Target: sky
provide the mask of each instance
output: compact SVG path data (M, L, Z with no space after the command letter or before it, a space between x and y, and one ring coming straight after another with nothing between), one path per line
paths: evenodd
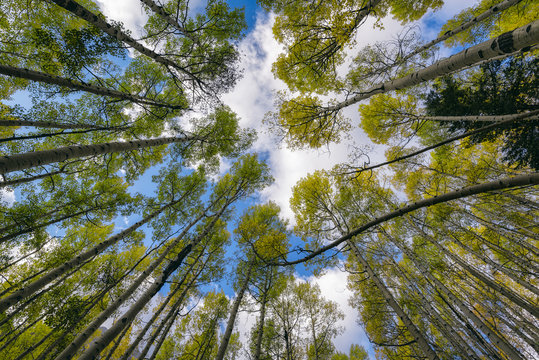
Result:
M294 219L289 203L292 188L298 180L317 169L331 169L334 165L347 161L351 145L371 146L370 160L373 164L384 160L383 149L372 144L358 126L359 116L356 106L347 108L344 114L351 119L355 127L351 134L351 138L339 144L333 144L320 150L290 150L265 128L262 122L265 113L273 109L274 93L285 88L284 83L274 77L271 71L272 64L282 50L281 46L273 39L271 27L274 21L274 16L263 12L257 6L255 1L232 0L231 6L245 7L246 17L248 27L246 35L239 44L242 56L240 65L243 69L244 75L233 91L223 96L223 101L235 111L241 119L240 126L257 129L259 136L252 150L264 155L271 169L275 182L260 194L260 199L264 202L271 200L275 202L281 207L282 215L293 225ZM341 324L346 330L335 341L338 351L347 352L352 343L363 345L370 350L371 357L375 358L364 332L357 323L357 312L348 305L348 299L351 295L346 285L346 274L336 268L328 270L322 277L316 278L303 271L300 275L303 279L316 283L320 286L323 296L338 303L346 315ZM138 0L97 0L107 18L120 21L136 36L145 22L146 16ZM441 10L426 15L419 25L426 41L435 38L441 25L450 17L464 8L474 4L469 0L450 0ZM373 22L368 20L357 33L357 46L350 53L368 44L393 38L404 27L392 19L383 19L384 30L372 28ZM255 320L242 313L238 322L240 329L247 329ZM189 3L196 9L202 9L205 0L193 0ZM14 201L14 193L3 193L4 200ZM221 170L226 170L229 164L224 163ZM448 54L450 50L443 50L441 54ZM143 179L151 179L150 175Z

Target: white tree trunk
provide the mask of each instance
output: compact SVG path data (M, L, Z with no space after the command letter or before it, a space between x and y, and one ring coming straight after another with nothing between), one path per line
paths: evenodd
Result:
M364 168L353 171L353 173L359 173L364 171L371 170L387 165L407 159L418 155L442 146L473 135L491 130L496 128L531 116L531 120L536 120L538 117L530 112L518 114L506 115L504 120L473 130L464 133L453 137L411 153L388 161Z
M174 62L164 57L145 47L119 28L108 23L100 17L94 14L74 0L48 0L55 3L59 6L81 18L119 41L124 43L132 47L149 58L168 67L171 67L194 78L193 74Z
M70 89L82 91L104 96L130 101L144 105L148 105L160 107L164 107L174 109L185 109L185 106L181 105L174 105L163 103L146 98L122 92L117 90L106 88L91 84L85 83L40 72L22 68L18 68L8 65L0 64L0 74L20 78L66 87Z
M448 339L455 349L459 351L461 355L471 359L476 360L480 358L472 347L462 338L457 330L442 317L438 311L425 296L423 289L420 288L416 282L410 279L398 263L390 256L389 257L393 265L401 275L405 281L409 286L411 292L419 298L423 308L419 307L418 310L426 312L438 330Z
M224 333L216 355L215 360L223 360L231 337L235 322L239 309L242 300L249 283L250 279L251 272L253 268L254 264L252 262L249 266L241 287L235 299L228 319L226 328Z
M159 277L144 293L120 318L114 325L103 333L96 339L92 343L77 360L85 360L94 359L122 330L127 324L131 323L136 316L164 284L166 280L171 274L180 265L184 258L211 230L217 221L232 202L233 200L225 203L209 224L205 227L204 231L200 234L188 244L184 248L176 257L175 259L168 264ZM139 288L142 283L166 258L172 249L176 247L189 229L205 216L204 212L194 221L172 242L167 247L153 263L143 273L115 303L114 309L109 310L112 306L106 309L107 317L121 305L132 294ZM84 343L106 318L99 316L100 321L97 326L97 321L92 322L92 328L80 334L71 344L76 351ZM71 359L75 351L66 349L54 360L64 360Z
M38 279L5 297L0 300L0 313L4 312L5 310L33 294L48 284L77 266L82 264L91 258L97 255L110 246L116 243L139 228L153 219L169 207L182 200L183 197L162 207L143 219L117 234L102 242L92 248L57 267L51 270L46 274Z
M522 1L523 0L505 0L495 5L494 5L484 12L454 29L447 31L442 35L435 39L417 48L405 56L394 63L390 64L378 70L382 72L391 69L391 68L403 63L413 57L451 37L475 25L496 13L503 11L512 6Z
M183 230L181 234L172 241L164 250L157 259L154 260L120 296L104 310L92 320L92 322L82 331L72 341L54 360L65 360L70 359L75 355L77 351L101 325L102 323L130 298L130 296L136 292L142 284L151 274L165 259L171 250L176 246L192 227L204 217L204 213L202 213Z
M196 137L162 137L162 138L139 140L135 140L124 142L113 142L89 145L76 145L47 150L31 152L0 157L0 174L2 174L25 169L82 157L101 155L111 153L128 151L173 143L186 142L196 140Z
M419 209L461 198L486 192L522 186L539 184L539 173L521 175L510 178L499 179L495 181L471 186L444 194L421 200L400 208L370 221L364 225L351 231L347 234L325 246L298 260L282 262L278 264L283 265L291 265L301 263L309 260L349 240L367 230L377 225Z
M489 340L498 348L506 354L510 359L517 360L524 360L518 351L514 347L499 336L493 331L471 310L425 267L423 263L417 259L414 253L398 241L393 241L394 244L411 260L421 273L425 277L434 283L437 289L445 294L459 309L467 318L473 322L482 333L486 335Z
M413 323L379 277L374 272L371 266L363 257L360 251L352 239L346 242L350 247L355 257L369 276L369 277L375 284L378 289L382 294L387 303L395 312L401 320L413 338L424 355L429 359L439 359L435 352L419 330Z
M376 85L365 91L361 92L347 100L335 105L322 108L322 112L329 113L336 112L348 106L377 94L406 88L431 80L485 60L501 55L518 51L526 51L532 46L539 42L539 19L529 24L503 34L495 38L476 45L411 74L405 77L397 79Z

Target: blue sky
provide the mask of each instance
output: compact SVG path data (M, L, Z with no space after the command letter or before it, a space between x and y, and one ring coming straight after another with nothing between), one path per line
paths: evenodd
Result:
M327 149L294 151L278 143L277 139L267 132L261 121L265 113L273 108L273 92L286 88L282 82L274 78L271 72L271 65L281 51L280 45L273 39L271 29L274 16L262 12L255 1L233 0L229 2L232 7L244 7L248 26L245 38L239 44L242 55L241 65L244 70L244 76L233 91L222 98L241 117L241 126L258 129L259 138L252 150L263 154L271 168L276 182L255 197L236 206L239 214L256 201L274 201L282 208L282 216L288 219L293 226L294 220L288 202L292 186L302 177L318 169L329 169L337 164L348 160L347 156L351 145L368 145L372 147L371 162L375 163L384 159L383 149L372 144L358 126L352 130L350 139L338 144L332 144ZM372 351L362 330L356 323L357 312L349 306L347 301L350 294L346 287L346 275L337 269L330 269L323 277L316 279L301 266L297 271L299 276L320 285L323 295L332 300L338 302L347 315L342 324L347 330L335 341L339 351L348 352L350 344L357 343L369 348L373 359ZM124 22L125 26L136 36L144 22L144 14L138 0L98 0L101 4L104 13L108 18ZM377 41L389 40L403 28L399 23L391 19L383 19L384 30L374 29L370 20L365 23L357 36L357 47L349 50L351 54L359 48ZM472 3L470 0L447 1L443 9L427 16L421 25L425 41L436 37L440 25L449 17ZM136 184L134 191L152 195L151 176L157 173L157 168L149 170ZM345 116L351 118L353 124L359 123L357 107L351 107L345 110ZM229 283L223 282L219 284L230 297L234 295ZM239 325L247 328L253 320L245 317L239 320ZM203 5L203 0L191 0L193 6ZM13 100L24 102L24 94L19 94ZM224 162L222 166L223 173L229 167L230 163ZM124 221L119 221L117 226L128 226ZM230 229L231 232L236 222L232 222ZM129 220L134 221L139 220L133 216Z

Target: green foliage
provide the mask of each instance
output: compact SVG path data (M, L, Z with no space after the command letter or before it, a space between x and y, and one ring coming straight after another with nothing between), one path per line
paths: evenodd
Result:
M300 148L304 147L319 148L331 142L339 142L341 133L349 129L350 125L347 120L336 112L323 107L321 100L317 97L306 95L301 95L292 99L285 99L282 92L280 96L278 112L274 113L269 113L266 117L266 121L275 126L282 128L288 144L291 148Z
M226 106L222 106L209 116L201 119L197 119L193 121L193 129L192 133L200 140L196 141L192 144L180 145L183 156L189 163L195 163L203 161L208 171L216 171L219 164L220 157L236 157L248 149L256 138L256 133L252 130L239 128L239 120L236 114L231 109Z
M475 43L495 37L529 23L537 19L539 15L539 8L537 0L524 0L504 11L497 14L477 24L471 28L447 39L445 43L450 46L466 45ZM461 24L472 19L501 1L495 0L482 0L479 3L464 10L455 16L441 27L440 35L451 29L455 28Z
M482 66L479 72L465 80L454 77L443 78L428 95L426 103L426 110L430 115L491 115L514 114L537 109L539 82L538 78L539 70L539 61L536 57L529 58L517 57L509 60L491 62ZM517 166L529 166L535 169L539 168L539 150L535 143L538 135L539 122L535 119L523 119L512 123L498 127L488 132L480 133L471 137L471 143L478 143L484 141L491 141L498 138L503 142L504 160ZM448 127L450 131L468 131L484 126L482 123L465 121L449 122Z

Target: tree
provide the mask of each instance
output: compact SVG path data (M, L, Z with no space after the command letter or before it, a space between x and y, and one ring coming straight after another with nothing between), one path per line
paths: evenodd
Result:
M243 298L248 290L253 277L254 279L259 272L266 273L274 270L264 270L263 267L268 266L264 263L269 259L268 255L276 253L284 253L288 247L286 223L279 219L279 213L280 209L273 203L267 203L269 204L252 207L245 213L235 229L238 239L238 243L242 248L243 255L246 259L246 262L239 262L236 271L238 275L237 280L238 291L231 308L226 328L217 352L216 360L220 360L224 359L234 326L237 315ZM263 299L261 312L264 313L267 299Z
M420 212L425 218L419 221L416 215L407 227L404 223L406 208L397 209L398 215L392 220L381 214L398 207L390 191L380 186L375 176L363 173L352 179L342 176L331 177L319 172L304 179L296 186L292 200L293 209L298 215L297 229L305 239L331 239L343 234L338 241L347 244L341 251L350 251L351 286L356 293L354 304L359 307L370 340L389 358L427 355L436 358L445 352L470 353L470 349L461 348L462 341L474 343L476 349L486 354L506 354L514 359L530 356L526 347L532 344L528 335L512 328L511 314L491 315L499 312L498 306L491 307L485 302L478 303L473 297L489 298L495 303L503 302L505 307L519 309L531 315L536 310L530 302L537 290L533 284L517 285L522 279L516 280L510 288L503 289L508 279L515 276L507 267L501 273L512 274L506 280L490 278L490 274L470 265L467 251L479 255L457 238L461 235L441 224L474 224L480 217L481 225L491 227L488 220L478 214L490 208L489 217L495 216L497 199L486 206L482 197L459 200L458 204L444 203ZM411 199L417 200L427 196L430 200L440 198L447 189L461 186L472 178L474 182L481 181L478 174L488 177L497 175L497 169L475 157L491 158L493 154L481 154L481 149L475 148L464 164L460 161L450 170L447 154L429 167L416 165L416 172L411 171L409 164L399 164L402 172L395 175L396 183L403 181ZM423 233L422 242L406 233L409 226L419 232L431 220L437 223L432 228L435 234L445 234L464 251L457 251L453 245L443 246L440 240ZM502 217L508 227L526 237L532 236L511 220L512 215ZM409 258L415 275L405 275L398 260L399 256ZM416 301L430 302L422 297L440 297L434 307L421 308ZM455 333L455 326L468 327L468 340L460 340ZM504 321L505 330L501 331L497 326L497 316ZM375 230L370 233L356 232L360 229L364 230L373 225ZM310 248L312 253L299 261L311 259L318 251ZM522 250L528 247L525 242L515 246ZM413 294L420 300L409 300L408 294ZM448 219L461 213L455 223ZM518 201L519 197L513 195L506 200ZM515 208L526 221L521 208ZM486 261L499 268L499 262ZM532 205L522 200L520 206ZM452 159L463 159L458 153ZM393 235L388 234L387 227L391 227ZM471 205L474 210L469 212L465 209ZM320 250L329 246L316 246ZM487 295L493 290L497 295Z
M482 66L479 74L471 77L472 83L464 86L461 79L447 77L428 94L426 105L426 110L429 115L486 115L513 114L537 110L537 90L536 77L539 61L535 58L516 57L505 61L491 62ZM504 142L504 160L519 166L528 166L537 169L539 165L537 149L533 144L537 137L538 121L529 119L505 126L500 126L488 132L483 132L472 137L472 143L492 139L503 136ZM451 131L478 129L481 125L474 122L456 121L447 123Z

